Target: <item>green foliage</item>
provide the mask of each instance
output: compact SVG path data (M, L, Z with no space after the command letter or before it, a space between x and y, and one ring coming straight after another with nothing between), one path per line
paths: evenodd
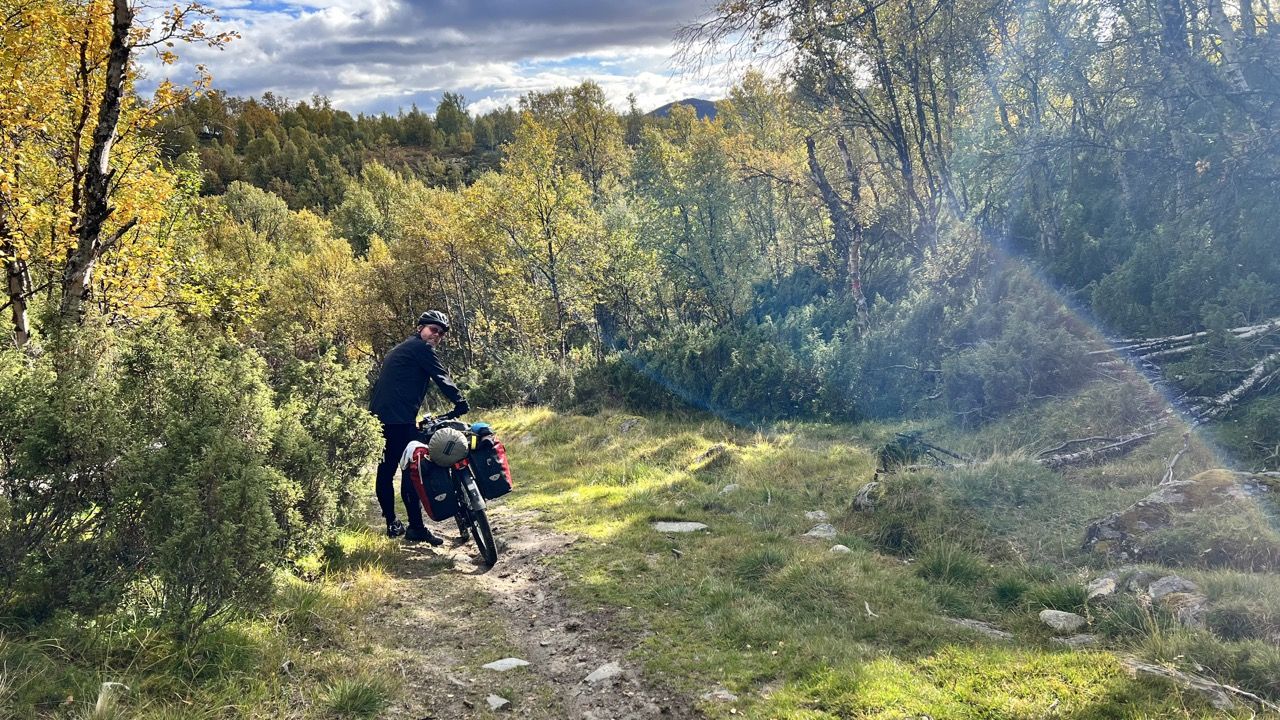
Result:
M923 579L965 586L972 586L984 580L988 573L988 567L981 557L958 543L943 541L931 544L919 553L916 559L915 570Z
M279 423L260 359L217 339L195 342L190 334L160 325L135 338L123 357L122 397L133 410L131 419L150 442L125 455L129 478L116 489L116 501L134 513L148 556L146 571L158 584L155 599L159 613L185 638L198 632L204 623L235 609L259 607L270 595L273 570L280 557L276 542L281 530L271 508L294 491L286 478L266 461Z
M504 357L479 374L479 379L468 389L468 399L478 406L492 408L516 405L545 404L560 407L569 406L574 396L574 376L566 363L532 355L515 353Z
M379 714L390 703L390 687L385 680L375 677L342 678L325 688L323 696L324 702L331 712L341 718L372 718Z

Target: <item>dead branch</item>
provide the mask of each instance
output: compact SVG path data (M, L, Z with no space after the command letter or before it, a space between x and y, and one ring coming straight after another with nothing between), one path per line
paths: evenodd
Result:
M1164 485L1173 482L1175 477L1175 469L1176 465L1180 459L1189 449L1189 441L1190 433L1188 432L1183 434L1182 438L1183 442L1181 447L1174 455L1170 461L1164 474L1159 485Z
M1082 444L1094 442L1115 442L1119 438L1103 436L1094 436L1092 437L1068 440L1052 448L1047 449L1037 453L1037 457L1043 457L1051 454L1060 452L1070 447Z
M1092 448L1073 453L1049 456L1038 458L1037 462L1051 469L1060 469L1066 467L1092 464L1126 454L1155 436L1156 432L1144 432L1123 436L1110 443L1100 447Z

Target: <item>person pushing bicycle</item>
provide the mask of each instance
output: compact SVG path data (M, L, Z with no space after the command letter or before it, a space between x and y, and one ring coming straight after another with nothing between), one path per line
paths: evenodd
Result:
M456 418L469 411L468 403L436 355L435 349L450 327L447 315L439 310L428 310L418 317L416 332L388 352L373 388L369 409L382 423L385 445L382 459L377 469L375 493L387 526L387 537L405 536L408 541L426 541L438 546L444 542L424 526L421 506L414 488L402 479L401 494L409 524L407 529L396 517L393 478L398 468L399 460L409 442L418 437L417 415L430 383L434 382L444 396L454 404L453 409L438 419Z

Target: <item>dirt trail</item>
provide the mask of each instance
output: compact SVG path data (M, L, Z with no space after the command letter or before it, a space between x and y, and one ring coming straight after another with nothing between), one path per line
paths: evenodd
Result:
M628 652L643 638L618 628L603 608L582 608L565 597L563 579L546 561L572 545L575 539L554 532L538 522L537 513L509 511L499 504L490 511L500 550L499 562L491 571L476 563L473 545L406 544L397 564L389 568L394 588L391 600L371 613L367 623L381 656L390 658L405 682L402 697L383 717L414 720L501 717L596 720L628 720L701 717L689 701L643 677ZM481 665L505 657L519 657L531 664L504 672L485 669ZM609 663L617 663L622 673L610 679L587 682L586 677ZM487 700L492 693L512 703L495 712ZM432 527L438 533L447 528L451 540L456 529L447 523Z

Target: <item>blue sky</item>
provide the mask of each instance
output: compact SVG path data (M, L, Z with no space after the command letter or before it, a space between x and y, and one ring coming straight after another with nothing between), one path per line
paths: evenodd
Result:
M596 80L620 110L628 93L634 93L644 111L684 97L722 98L733 80L727 71L714 66L697 73L687 71L672 60L674 31L708 13L708 0L289 0L216 0L207 3L222 17L211 29L238 31L242 36L222 51L193 46L179 47L180 63L163 71L147 60L152 79L168 74L175 82L191 78L195 64L203 64L214 74L214 87L242 97L270 91L297 100L323 93L337 106L353 112L390 112L413 105L432 112L444 91L461 92L474 112L516 103L521 94Z

